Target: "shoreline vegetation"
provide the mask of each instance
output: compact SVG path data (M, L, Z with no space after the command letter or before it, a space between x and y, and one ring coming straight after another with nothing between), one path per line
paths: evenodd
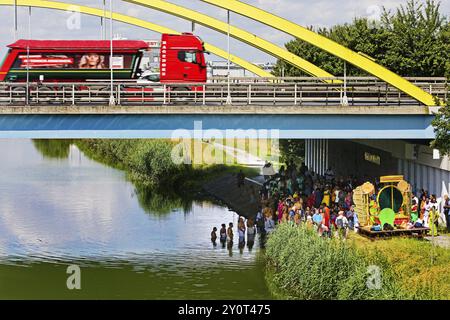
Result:
M190 164L175 164L171 158L171 154L173 149L177 143L170 140L157 139L86 139L75 141L76 146L87 156L96 161L126 172L128 178L134 183L157 190L171 189L175 191L200 191L204 182L227 173L232 174L237 174L241 169L248 176L253 176L258 174L257 170L236 164L227 165L221 164L202 164L198 165Z
M296 227L282 222L268 238L266 246L266 280L273 295L281 299L336 300L397 300L450 299L450 250L438 247L433 247L431 243L410 238L396 238L373 241L353 233L347 241L319 237L316 232L304 226Z

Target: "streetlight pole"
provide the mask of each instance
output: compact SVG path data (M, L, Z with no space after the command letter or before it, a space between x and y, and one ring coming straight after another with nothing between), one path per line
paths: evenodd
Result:
M343 107L344 106L348 106L347 88L347 74L346 65L346 61L344 61L344 92L341 103Z
M26 74L26 105L29 105L29 94L30 90L29 81L29 75L30 57L30 53L29 42L31 39L31 7L32 6L28 7L28 32L27 51L27 62L26 67L27 65Z
M113 0L110 0L110 61L109 59L110 67L110 95L109 104L111 105L115 105L115 101L113 87L113 21L112 17L113 9Z
M17 0L15 0L14 3L14 40L16 41L18 37L18 21L17 14L18 16L17 7Z
M101 19L101 24L102 22L101 29L101 35L103 40L106 40L106 7L106 0L103 0L103 15Z
M227 50L228 54L227 59L227 95L226 104L231 106L232 102L230 86L231 85L230 82L230 10L227 10L227 22L228 26L227 35Z

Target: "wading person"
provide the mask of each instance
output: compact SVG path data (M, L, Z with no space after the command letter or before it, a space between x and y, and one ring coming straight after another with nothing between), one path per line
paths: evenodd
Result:
M227 230L227 240L230 242L232 242L234 237L233 228L233 222L232 224L230 221L229 226Z
M253 241L256 233L256 227L253 221L253 218L249 218L247 221L247 237L249 242L252 237Z
M211 240L214 244L216 242L217 236L216 231L217 233L217 229L218 228L214 227L211 233Z
M239 218L238 227L238 233L239 241L240 243L244 241L245 239L245 233L246 229L244 221L242 217Z
M220 241L223 243L225 243L227 239L227 234L226 225L224 224L221 225L220 234Z

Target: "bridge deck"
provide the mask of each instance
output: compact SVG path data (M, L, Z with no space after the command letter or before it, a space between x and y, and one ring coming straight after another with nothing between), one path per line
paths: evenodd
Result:
M344 106L306 106L284 105L280 106L266 105L166 105L140 105L115 106L101 105L71 106L69 105L16 106L0 106L0 114L22 115L45 114L96 114L100 115L125 114L151 114L155 115L160 114L218 114L222 115L231 114L257 114L312 115L378 115L430 115L431 108L424 106Z

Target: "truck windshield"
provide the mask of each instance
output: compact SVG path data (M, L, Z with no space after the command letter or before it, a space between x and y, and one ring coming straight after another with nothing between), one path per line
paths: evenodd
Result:
M193 63L197 63L196 55L196 51L179 51L178 54L178 59L183 62Z

